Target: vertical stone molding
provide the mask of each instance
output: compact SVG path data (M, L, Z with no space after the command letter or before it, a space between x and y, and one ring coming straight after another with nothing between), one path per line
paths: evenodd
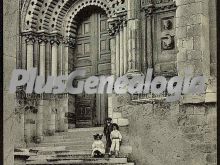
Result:
M55 107L53 106L51 106L50 109L50 119L49 126L48 131L49 129L49 134L50 136L54 135L56 127L56 115L57 111Z
M64 131L67 132L68 130L68 119L66 115L67 113L68 115L68 98L67 95L64 101L63 107L64 119Z
M51 37L51 41L50 41L52 49L51 47L51 57L52 55L51 63L52 61L51 68L51 75L53 76L57 76L58 72L58 47L60 43L60 41L58 37L59 36L54 35L56 36Z
M123 24L123 39L124 43L123 41L124 45L123 43L124 47L124 59L123 57L124 61L124 74L128 73L127 72L128 66L127 67L128 62L128 58L126 57L128 57L127 44L127 21L124 21Z
M42 99L39 103L38 111L37 116L37 136L40 140L41 142L43 139L43 116L44 106L44 102Z
M118 32L116 35L116 76L120 76L120 35Z
M68 38L64 38L63 43L64 47L62 48L64 49L63 52L64 52L63 55L63 66L64 74L67 75L68 75L69 69L69 56L72 52L73 48L75 47L76 39L71 37L66 37Z
M147 26L146 24L146 30L148 35L152 36L153 32L152 30L153 22L152 24L153 20L152 12L153 10L153 6L151 5L150 4L146 12L146 18L147 16L146 20L147 18L146 22ZM146 38L148 39L147 44L147 62L148 68L153 68L153 38L151 37Z
M111 74L114 75L116 74L116 48L115 50L116 44L116 39L115 38L111 38L110 43L111 57Z
M27 55L26 59L27 63L26 65L27 69L30 69L34 67L34 44L36 40L35 41L35 37L34 34L29 33L29 34L26 35L26 41L27 51Z
M139 21L137 18L138 14L137 11L139 10L137 6L139 5L137 5L139 2L135 0L128 0L128 11L127 16L128 14L127 30L128 36L127 40L128 44L128 73L140 72L140 44L139 46L140 41L139 32L140 32L138 28L139 28Z
M124 13L123 14L113 19L110 19L108 20L109 24L109 34L114 37L111 42L111 46L112 62L115 63L115 64L112 69L114 70L116 76L121 76L125 74L127 70L127 31L126 22L127 24L126 16Z
M120 33L119 31L120 42L119 40L120 44L119 43L120 46L120 76L123 76L124 70L124 36L123 29L123 25L120 25Z
M46 72L45 67L46 69L46 45L48 41L45 35L41 35L38 39L40 49L39 54L40 52L40 57L39 72L40 76L43 76L45 79Z
M65 130L65 125L64 121L65 117L65 112L64 111L65 109L62 105L59 110L59 130L60 132L64 132Z
M128 44L128 72L140 72L140 44L139 46L140 41L139 29L139 20L135 19L136 20L128 20L128 40L127 38Z

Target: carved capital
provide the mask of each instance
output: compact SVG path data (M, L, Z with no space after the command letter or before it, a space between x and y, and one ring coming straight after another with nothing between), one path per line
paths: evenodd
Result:
M51 36L50 39L50 44L52 45L56 44L59 45L60 43L60 37L56 36Z
M48 40L48 36L44 35L40 35L38 38L38 40L39 44L44 43L46 44L47 43L49 39Z
M147 16L148 16L152 15L155 10L155 6L152 4L148 4L148 5L144 7L146 17Z
M109 0L109 3L112 10L112 16L117 16L119 14L120 15L122 13L126 13L127 12L125 0Z
M35 43L36 39L35 35L30 33L31 34L26 34L24 35L26 39L25 40L27 44L29 44L27 43L31 44Z
M142 9L145 10L146 16L149 16L155 13L170 11L175 10L176 8L176 6L175 1L171 0L154 0L156 1L150 0L142 0Z
M122 17L117 17L113 19L108 21L109 28L108 29L110 36L112 36L116 34L121 30L123 30L123 27L127 25L127 20L125 16L120 16Z
M65 46L70 47L74 47L76 43L76 39L71 37L66 37L63 41L63 44L64 42Z

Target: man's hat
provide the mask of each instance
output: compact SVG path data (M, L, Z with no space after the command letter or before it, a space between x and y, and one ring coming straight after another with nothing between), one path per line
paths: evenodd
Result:
M112 121L112 118L108 117L110 118L106 118L106 121Z

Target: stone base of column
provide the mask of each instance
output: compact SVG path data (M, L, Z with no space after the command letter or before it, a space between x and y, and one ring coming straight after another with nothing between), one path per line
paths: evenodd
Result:
M126 74L128 78L132 78L133 76L142 75L143 73L136 69L132 69L128 70L128 72Z

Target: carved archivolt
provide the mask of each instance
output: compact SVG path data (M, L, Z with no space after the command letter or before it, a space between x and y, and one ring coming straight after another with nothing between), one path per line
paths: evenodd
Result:
M56 32L60 34L66 38L74 38L75 33L76 29L76 22L74 19L77 14L83 9L89 6L96 6L103 9L105 11L109 18L117 17L117 15L123 12L126 12L125 0L44 0L46 1L38 0L28 0L23 4L22 15L22 20L24 21L22 31L32 31L34 32L43 31L47 33ZM72 40L71 43L72 45Z

